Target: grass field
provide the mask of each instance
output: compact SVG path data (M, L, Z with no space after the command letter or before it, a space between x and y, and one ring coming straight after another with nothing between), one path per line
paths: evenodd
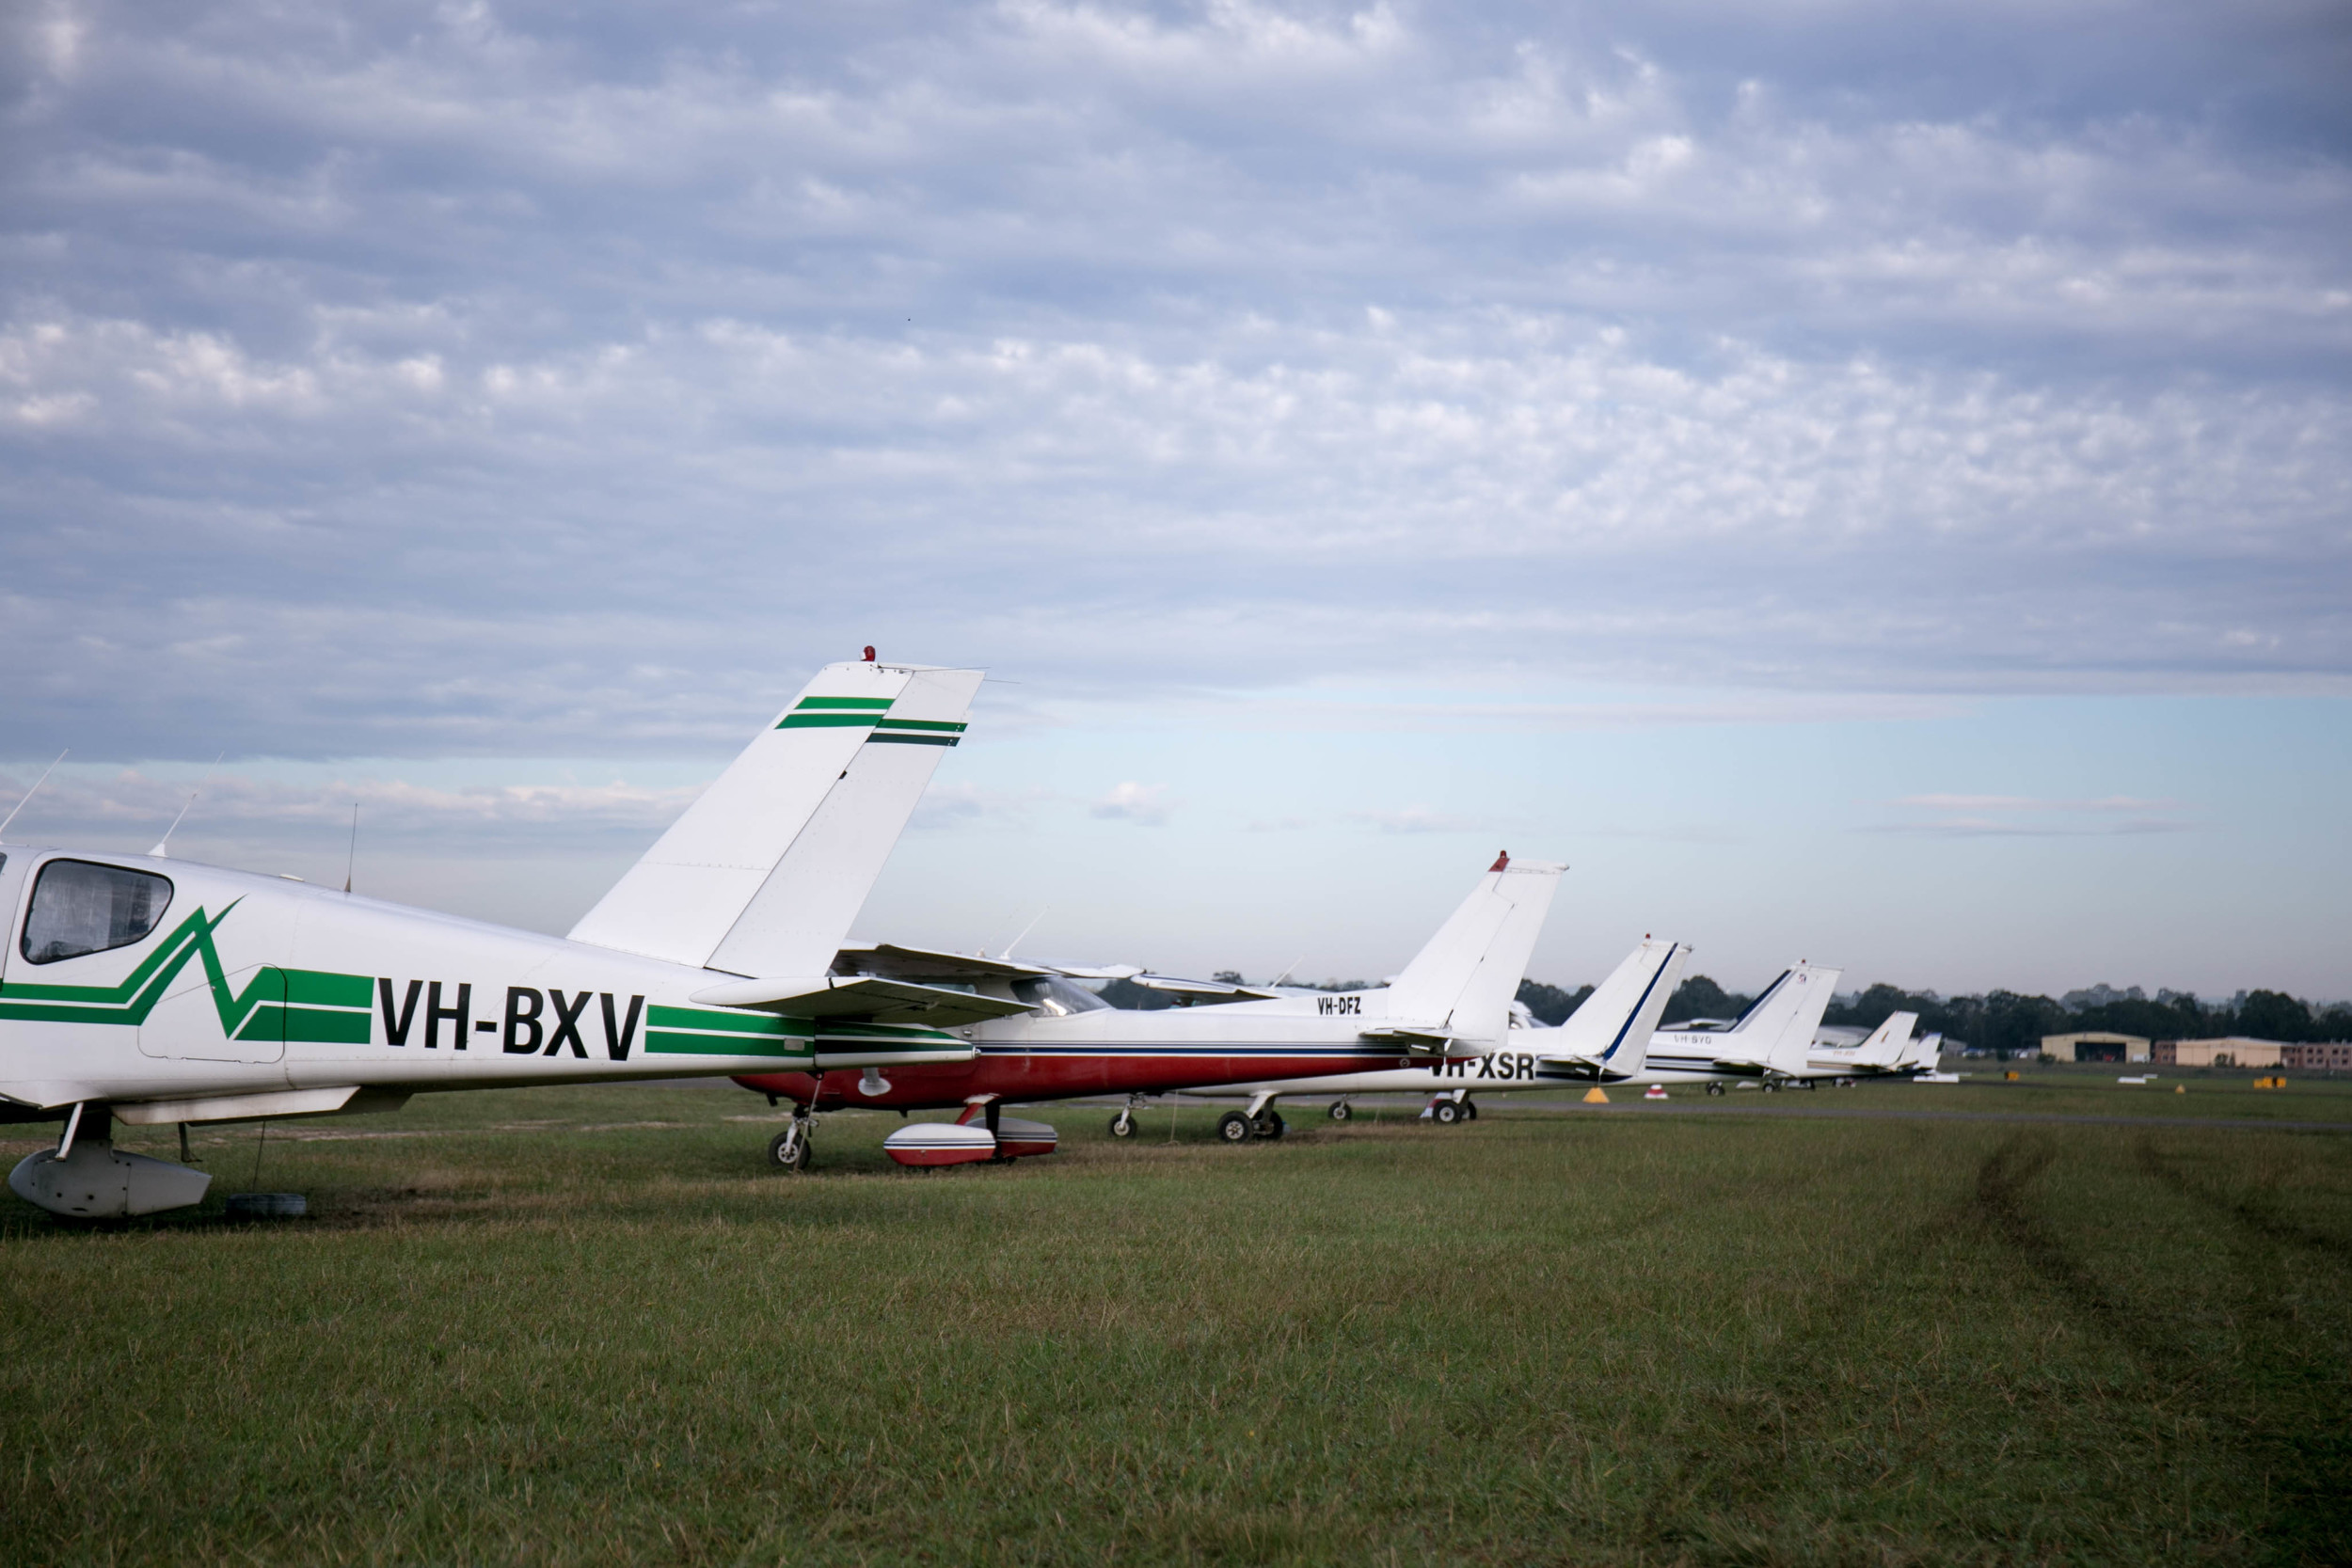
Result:
M13 1203L1 1212L0 1556L12 1562L2150 1562L2352 1561L2352 1085L2125 1091L2107 1073L2028 1071L2027 1082L1785 1095L1754 1112L1541 1111L1493 1099L1476 1125L1437 1131L1392 1112L1340 1127L1299 1114L1282 1143L1227 1149L1207 1141L1214 1110L1151 1111L1144 1140L1113 1143L1104 1109L1053 1109L1064 1151L1009 1168L900 1174L880 1153L896 1117L831 1117L812 1177L769 1175L756 1157L775 1123L760 1101L723 1085L426 1096L401 1116L278 1128L261 1151L260 1186L310 1194L310 1219L245 1227L218 1217L219 1197L254 1184L253 1128L199 1136L216 1194L204 1212L81 1230ZM2218 1117L2214 1127L2013 1122L2004 1113ZM1981 1119L1920 1121L1779 1113L1927 1107L1983 1113ZM2247 1118L2344 1122L2345 1132L2263 1129Z

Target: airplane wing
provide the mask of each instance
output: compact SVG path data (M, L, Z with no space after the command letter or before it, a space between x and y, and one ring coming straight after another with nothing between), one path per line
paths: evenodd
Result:
M862 1022L921 1024L938 1029L1030 1012L1028 1004L876 976L827 977L810 979L748 979L728 982L695 992L691 999L703 1005L761 1009L799 1018L856 1020Z
M864 975L918 983L975 984L981 981L1043 977L1065 972L1047 966L988 958L983 956L912 948L891 942L864 946L848 946L838 950L833 969L835 975Z
M1284 992L1269 988L1259 988L1211 981L1200 981L1146 974L1136 974L1126 976L1135 986L1185 997L1196 1005L1279 999Z

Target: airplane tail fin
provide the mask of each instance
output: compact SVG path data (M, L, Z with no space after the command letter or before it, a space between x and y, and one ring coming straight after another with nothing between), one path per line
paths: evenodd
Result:
M1542 863L1512 863L1505 853L1389 989L1388 1008L1391 1018L1440 1024L1457 1037L1501 1040L1508 1023L1508 1014L1565 865Z
M1912 1070L1924 1073L1932 1073L1938 1069L1943 1037L1940 1032L1929 1034L1917 1040L1905 1066Z
M1785 993L1786 1022L1774 1038L1757 1043L1766 1047L1760 1059L1769 1069L1792 1075L1804 1075L1809 1071L1812 1044L1832 999L1842 970L1814 967L1801 962L1788 973Z
M1790 1072L1804 1072L1815 1035L1828 1007L1840 971L1816 968L1801 961L1778 976L1749 1006L1729 1029L1712 1037L1715 1055L1721 1060L1743 1062Z
M1913 1032L1917 1021L1916 1013L1898 1012L1891 1015L1859 1045L1854 1057L1854 1066L1881 1069L1895 1069L1911 1050Z
M826 665L568 934L573 941L755 976L824 975L946 749L957 745L982 673L869 662Z
M1645 939L1579 1006L1546 1043L1545 1059L1572 1059L1600 1069L1613 1077L1632 1076L1643 1070L1650 1038L1693 950L1682 944Z

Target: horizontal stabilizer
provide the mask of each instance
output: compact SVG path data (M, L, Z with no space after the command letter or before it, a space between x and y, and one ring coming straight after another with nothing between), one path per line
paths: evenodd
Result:
M1391 1022L1360 1030L1358 1037L1375 1044L1399 1047L1416 1053L1430 1054L1441 1053L1453 1053L1449 1049L1464 1041L1441 1023L1414 1024Z
M728 982L695 992L691 999L700 1005L760 1009L796 1018L916 1024L944 1028L1030 1012L1030 1006L1004 999L873 976L826 977L808 979L757 979Z

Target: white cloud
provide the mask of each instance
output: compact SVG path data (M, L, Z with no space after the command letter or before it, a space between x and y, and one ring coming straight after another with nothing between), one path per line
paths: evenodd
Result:
M723 752L771 693L817 658L875 639L1086 690L1226 691L1340 677L1467 686L1487 668L1889 704L1979 691L2345 690L2352 641L2339 610L2352 547L2352 296L2342 243L2352 179L2336 143L2294 130L2344 116L2308 17L2272 15L2265 47L2190 8L2133 10L2133 70L2116 72L2107 10L1941 11L1931 71L1886 26L1707 7L1653 15L1232 3L573 19L470 7L415 17L350 5L300 15L232 1L183 16L50 6L13 22L38 81L17 103L0 211L0 472L12 500L0 560L11 740L109 755Z
M1089 806L1089 815L1099 818L1128 821L1139 826L1162 826L1169 819L1177 803L1168 795L1168 785L1148 784L1129 781L1122 783Z

